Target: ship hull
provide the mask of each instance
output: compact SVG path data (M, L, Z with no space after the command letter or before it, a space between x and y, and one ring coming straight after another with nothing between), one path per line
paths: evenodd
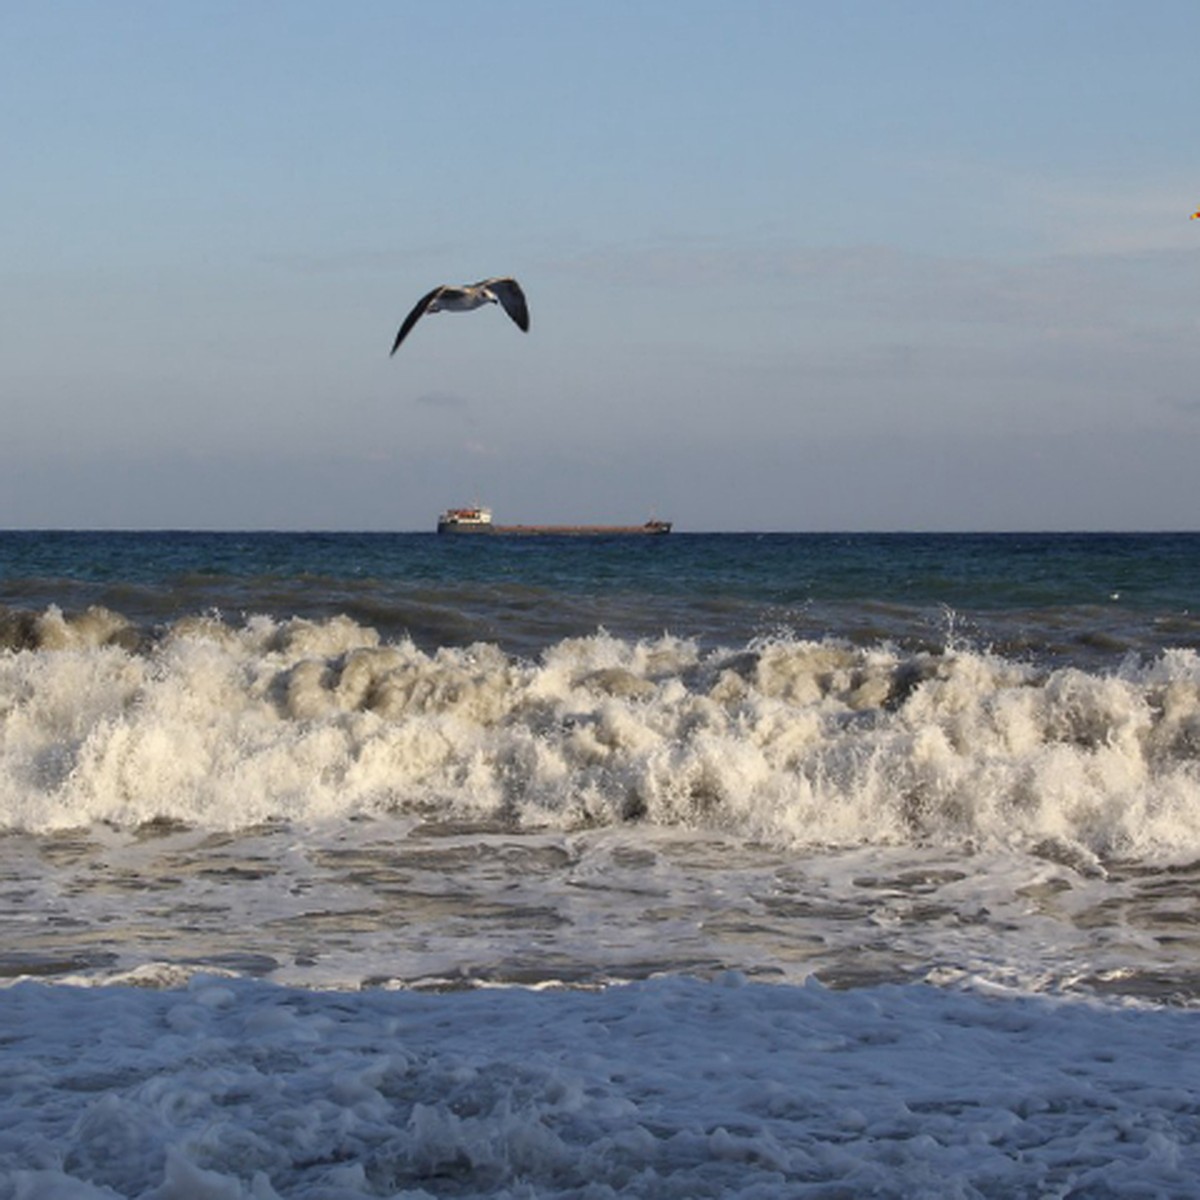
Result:
M661 536L671 532L672 524L666 521L653 521L634 526L610 525L499 525L475 522L471 523L439 520L436 531L440 534L465 535L601 537L608 536Z
M498 534L522 536L627 536L631 535L646 536L661 536L670 532L671 522L650 522L643 525L634 526L576 525L525 525L495 526L492 531Z
M476 534L489 535L497 531L491 524L481 523L465 523L452 521L438 520L437 527L437 534L471 535Z

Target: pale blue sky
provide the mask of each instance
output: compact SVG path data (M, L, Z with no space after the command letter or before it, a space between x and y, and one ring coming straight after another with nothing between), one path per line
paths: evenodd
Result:
M780 3L705 0L237 2L44 0L7 6L0 55L0 246L0 526L428 529L444 506L483 500L505 521L674 519L679 529L925 529L1196 528L1200 523L1200 250L1200 146L1196 122L1200 12L1196 0ZM526 286L533 328L524 336L498 310L428 317L390 360L391 339L409 306L433 285L512 273Z

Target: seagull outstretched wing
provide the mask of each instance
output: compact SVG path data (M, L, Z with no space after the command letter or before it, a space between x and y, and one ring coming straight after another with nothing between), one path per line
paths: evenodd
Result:
M394 354L410 331L432 303L444 289L444 284L432 290L419 300L404 320L397 334L390 354Z
M513 277L498 277L482 281L474 286L487 288L496 296L504 310L522 331L529 332L530 322L526 298L518 282Z

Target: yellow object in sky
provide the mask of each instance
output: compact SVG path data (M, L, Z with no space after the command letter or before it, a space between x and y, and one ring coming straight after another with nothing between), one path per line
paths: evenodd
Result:
M1190 215L1190 219L1196 219L1200 218L1200 210Z

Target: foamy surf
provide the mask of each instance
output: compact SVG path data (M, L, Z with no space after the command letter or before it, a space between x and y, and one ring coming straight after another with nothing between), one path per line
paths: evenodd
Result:
M433 536L47 535L0 536L0 1027L0 1200L106 1197L629 1196L1183 1195L1195 1173L1196 1089L1188 1080L1199 998L1195 537L672 537L657 546L444 544Z
M716 650L673 636L636 641L599 634L556 641L535 659L517 658L488 643L428 652L349 620L187 618L134 645L120 616L93 610L70 620L51 608L33 624L34 645L0 654L0 828L39 832L105 823L123 828L164 821L217 830L388 814L566 830L631 823L725 833L775 846L964 845L1026 849L1048 844L1085 859L1181 860L1200 854L1200 660L1192 650L1166 651L1151 661L1128 660L1109 673L1043 668L952 645L934 654L780 637Z
M592 1200L867 1196L901 1200L993 1196L1162 1197L1191 1195L1200 1160L1194 1128L1200 1096L1192 1066L1200 1037L1194 1013L1122 1011L1040 998L990 998L919 987L833 992L820 987L759 987L731 974L711 984L677 978L596 993L485 991L449 997L378 992L355 996L299 992L248 981L208 978L168 991L23 987L0 993L0 1016L10 1039L8 1083L0 1092L0 1200L151 1198L155 1200L352 1200L468 1196Z

